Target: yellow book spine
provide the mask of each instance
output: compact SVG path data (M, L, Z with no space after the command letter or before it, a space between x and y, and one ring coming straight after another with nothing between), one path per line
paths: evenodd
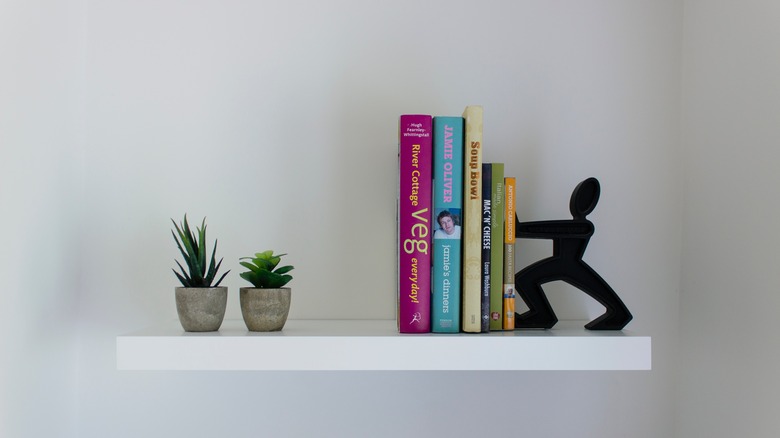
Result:
M482 216L482 180L481 176L482 162L483 112L482 106L467 106L463 114L465 124L464 175L463 226L462 225L463 253L462 310L462 328L463 332L477 333L481 332L481 274L482 230L481 226Z

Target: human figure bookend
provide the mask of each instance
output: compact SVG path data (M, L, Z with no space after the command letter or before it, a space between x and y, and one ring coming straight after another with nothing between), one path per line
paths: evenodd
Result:
M516 290L530 310L522 314L515 314L515 328L552 328L558 320L541 286L551 281L562 280L583 291L607 308L604 314L585 325L586 330L621 330L631 321L632 315L616 293L592 268L583 261L583 256L590 238L594 232L594 225L585 217L593 211L598 201L600 193L600 184L596 178L588 178L577 185L573 192L570 202L570 209L573 219L529 222L520 223L516 216L516 238L552 239L553 243L553 255L528 266L515 275Z

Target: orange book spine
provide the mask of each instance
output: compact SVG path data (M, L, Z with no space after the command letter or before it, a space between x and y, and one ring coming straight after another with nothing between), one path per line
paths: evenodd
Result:
M516 180L514 177L505 177L504 188L506 198L504 204L505 217L504 220L504 254L503 297L503 330L514 330L515 326L515 270L514 266L515 250L515 238L516 234L515 225L515 217L516 211L515 202Z

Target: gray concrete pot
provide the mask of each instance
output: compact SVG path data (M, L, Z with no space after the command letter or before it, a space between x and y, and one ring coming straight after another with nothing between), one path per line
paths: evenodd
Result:
M291 298L291 288L268 289L247 287L242 287L240 290L240 305L244 321L249 331L262 332L281 331L286 322L290 308Z
M227 287L202 288L180 287L176 287L175 293L177 310L180 322L185 331L192 332L206 332L219 330L225 315L227 300Z

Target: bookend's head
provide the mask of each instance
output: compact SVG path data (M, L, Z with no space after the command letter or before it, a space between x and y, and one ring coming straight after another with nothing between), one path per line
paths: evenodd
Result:
M594 177L590 177L577 185L572 194L570 202L570 211L574 219L579 220L584 220L586 216L594 210L599 199L600 193L600 185L598 180Z

